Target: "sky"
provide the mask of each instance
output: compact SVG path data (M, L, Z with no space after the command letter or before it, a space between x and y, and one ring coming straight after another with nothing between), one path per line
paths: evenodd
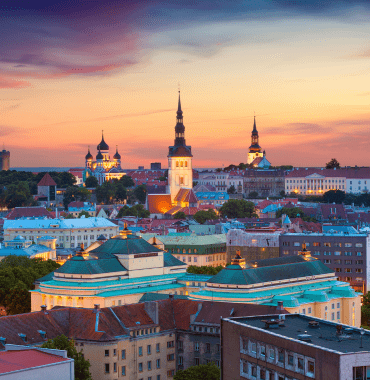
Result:
M260 143L272 165L323 166L334 157L343 165L369 166L370 118L370 2L353 0L304 0L227 0L155 0L23 1L0 2L0 141L11 154L11 167L82 167L89 146L94 157L103 129L112 157L118 145L123 168L148 167L151 162L161 162L163 167L167 166L168 146L173 144L178 92L180 87L187 145L192 145L193 167L219 167L246 162L255 113Z

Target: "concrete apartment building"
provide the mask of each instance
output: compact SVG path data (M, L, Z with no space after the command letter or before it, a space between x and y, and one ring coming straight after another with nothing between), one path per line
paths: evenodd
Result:
M259 231L250 232L238 229L230 229L226 235L227 255L227 262L231 262L232 258L235 257L236 253L240 252L241 257L248 261L279 257L279 238L281 231L270 230L266 229L267 230L262 229Z
M369 235L360 233L328 233L285 233L280 235L279 246L280 244L280 256L291 256L298 255L303 243L305 243L312 256L318 259L334 271L339 280L348 282L357 290L364 292L370 291L369 270L368 272L370 258L367 252L370 246L370 240Z
M31 219L5 220L4 225L4 241L12 240L19 235L29 240L34 241L43 236L50 236L57 239L56 243L57 247L64 248L75 248L83 244L88 246L97 240L100 235L104 235L107 239L119 233L119 227L113 223L106 219L102 218L90 217L92 218L68 219Z
M364 380L369 378L370 370L370 332L365 330L298 314L292 314L283 316L264 315L244 318L229 318L221 320L222 368L221 380L251 379L288 380L306 380L310 379L321 380Z
M281 192L285 190L285 185L284 181L285 171L283 170L274 170L246 170L244 176L243 180L244 186L244 193L247 198L250 192L257 192L259 196L265 197L274 196L281 196Z

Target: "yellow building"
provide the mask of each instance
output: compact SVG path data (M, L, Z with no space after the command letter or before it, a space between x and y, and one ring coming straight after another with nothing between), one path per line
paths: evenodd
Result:
M327 267L320 261L310 256L309 252L304 248L299 256L273 258L247 263L238 253L230 265L207 281L205 288L189 294L189 299L200 300L209 300L227 302L250 303L274 306L279 304L290 313L300 313L336 322L359 327L361 323L361 293L356 293L347 282L338 281L333 271Z

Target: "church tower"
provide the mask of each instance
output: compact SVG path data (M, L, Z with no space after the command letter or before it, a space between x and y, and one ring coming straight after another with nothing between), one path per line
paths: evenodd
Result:
M173 202L179 190L182 188L192 189L193 185L192 166L192 158L191 147L186 145L185 138L185 128L183 122L183 113L181 108L180 91L179 92L178 107L176 119L174 146L169 146L168 163L168 188L167 193L170 193L172 202Z
M248 158L247 163L250 164L257 158L260 157L264 157L264 153L263 153L261 148L259 145L259 137L258 132L256 126L256 119L254 115L254 123L252 132L251 137L251 145L249 148Z

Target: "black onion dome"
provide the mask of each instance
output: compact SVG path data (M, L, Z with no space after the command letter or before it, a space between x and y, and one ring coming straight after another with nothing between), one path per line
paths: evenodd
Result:
M116 152L114 156L113 155L113 159L120 160L121 158L121 156L118 152L118 148L116 148Z
M93 157L90 152L90 149L88 149L88 152L86 156L85 157L86 160L92 160L93 158Z
M109 146L107 144L104 140L104 137L102 132L102 139L98 146L97 145L97 150L109 151L107 150L109 150Z
M99 159L103 159L103 156L101 152L100 153L100 149L96 157L97 161Z

